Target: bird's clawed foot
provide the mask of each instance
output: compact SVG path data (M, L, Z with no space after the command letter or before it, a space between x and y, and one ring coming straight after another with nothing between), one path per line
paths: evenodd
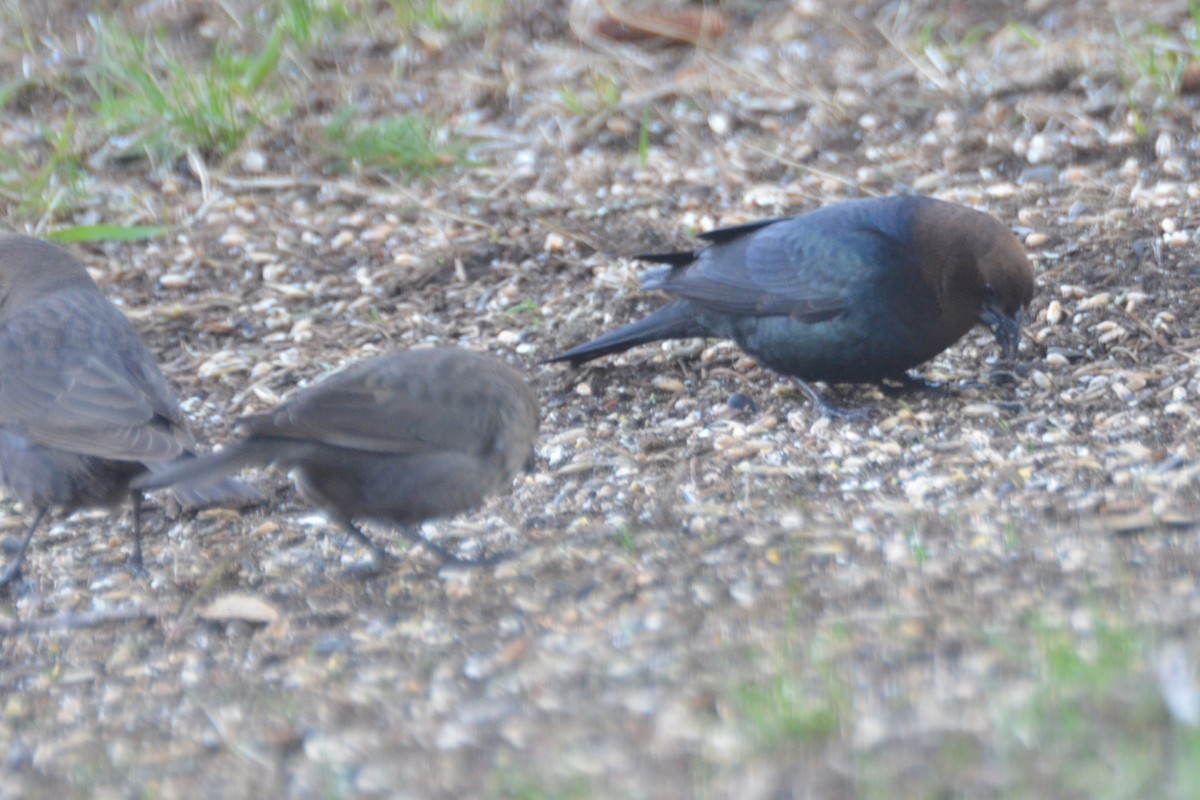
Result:
M867 407L849 408L838 406L820 399L817 404L822 415L830 418L851 421L867 421L879 414L876 409Z
M0 577L0 591L5 590L20 578L21 574L21 561L14 559L9 564Z
M1029 374L1030 368L1027 363L1002 363L988 373L988 381L993 385L1002 385L1017 384Z
M133 578L144 579L149 578L149 572L145 566L140 549L137 549L126 562L125 568Z
M895 384L881 383L880 388L888 396L895 397L910 393L920 392L927 393L935 397L953 397L958 395L957 388L945 382L932 380L919 375L906 373L895 378Z
M831 403L825 399L807 383L797 378L793 380L800 390L818 409L823 416L833 419L838 419L852 421L865 421L870 419L877 413L875 409L869 407L853 408L845 408Z
M401 533L411 541L425 547L439 557L443 563L455 566L476 567L493 565L508 558L513 554L509 552L502 552L476 559L466 559L452 553L448 550L424 537L412 530L405 528L400 528Z
M370 558L346 568L344 572L347 577L362 579L368 579L376 577L387 571L390 566L394 564L397 559L384 551L382 555L372 552Z
M467 567L477 567L493 565L510 557L511 552L503 552L477 559L466 559L456 555L440 545L426 538L415 531L401 526L400 533L412 542L429 550L445 564ZM380 574L390 565L398 562L399 558L377 544L355 525L347 523L345 527L353 539L370 551L371 558L368 562L351 570L355 576L370 577Z
M376 543L356 526L348 521L343 524L351 538L360 545L366 548L370 555L369 559L348 569L347 574L354 577L363 578L374 577L384 572L389 567L395 563L398 559Z

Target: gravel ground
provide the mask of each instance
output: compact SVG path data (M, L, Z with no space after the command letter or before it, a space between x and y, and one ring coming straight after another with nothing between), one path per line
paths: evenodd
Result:
M151 498L144 579L127 575L129 515L80 512L37 536L19 588L0 608L0 797L1100 797L1195 796L1174 765L1200 655L1200 464L1195 441L1200 354L1194 329L1200 192L1193 185L1198 106L1188 95L1151 110L1153 87L1129 77L1129 34L1145 15L1175 32L1188 21L1186 2L867 2L836 13L820 2L722 4L715 36L702 42L615 41L611 4L513 2L481 32L399 36L387 4L374 4L291 77L300 102L229 157L123 163L94 134L88 200L70 221L172 224L169 235L142 242L72 246L156 352L203 440L221 443L238 415L263 411L315 377L370 354L435 342L494 353L525 370L545 408L537 470L477 513L426 525L425 533L466 553L515 549L515 558L485 569L445 568L415 548L393 570L367 580L348 574L364 558L277 473L251 477L273 500L266 508L181 514L165 495ZM830 420L727 342L695 341L645 346L576 370L537 361L652 309L662 298L639 293L637 252L692 245L691 232L811 209L840 199L910 190L988 210L1022 235L1038 279L1022 351L1028 367L1010 383L990 382L996 346L980 328L921 371L960 388L948 397L835 386L832 397L878 411L870 421ZM351 100L363 118L422 108L470 142L471 163L413 179L355 167L333 172L315 145L334 107ZM51 1L44 21L7 7L3 41L28 40L4 52L5 69L69 77L88 60L91 30L81 10ZM1098 673L1112 630L1133 643L1121 677L1089 701L1078 753L1039 710L1058 641ZM223 7L169 3L113 7L187 45L237 31ZM5 148L33 147L67 124L68 99L35 89L11 101L0 123ZM1094 766L1133 738L1154 770L1123 783ZM29 516L5 505L0 530L16 537ZM374 529L398 553L406 542Z

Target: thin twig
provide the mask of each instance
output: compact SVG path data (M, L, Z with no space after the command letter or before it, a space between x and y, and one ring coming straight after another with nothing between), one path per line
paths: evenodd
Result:
M1177 354L1192 363L1200 363L1200 357L1182 350L1169 343L1156 331L1146 322L1131 312L1127 311L1122 311L1125 315L1145 332L1162 351Z
M469 217L449 211L430 204L405 188L391 178L384 178L385 182L399 195L428 213L448 219L466 226L483 229L494 239L500 238L500 232L496 227L482 220Z
M903 47L886 31L881 26L875 25L877 30L892 48L909 62L913 67L917 71L941 91L947 93L951 93L953 88L950 82L944 77L937 75L920 63L907 49Z
M848 187L855 188L868 196L879 196L879 192L864 186L860 186L854 179L842 176L817 168L805 164L769 151L755 144L747 142L746 147L762 154L784 165L800 171L808 173L824 179L840 183Z
M225 580L237 575L237 563L249 545L244 543L235 555L220 562L207 574L201 584L186 600L177 614L166 636L166 643L173 643L181 634L185 620L185 615L189 615L192 610L205 600L215 594Z
M0 621L0 636L7 636L33 632L40 632L62 628L67 629L81 629L99 627L106 624L144 621L149 622L158 621L160 614L156 610L141 608L124 610L81 613L67 612L50 617L28 620L14 620Z

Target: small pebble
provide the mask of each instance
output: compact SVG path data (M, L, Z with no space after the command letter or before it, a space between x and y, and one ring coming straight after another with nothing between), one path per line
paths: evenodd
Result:
M1046 312L1046 320L1049 325L1056 325L1061 322L1064 316L1064 311L1061 302L1057 300L1053 300L1048 306Z
M1111 303L1111 295L1105 291L1081 301L1078 305L1078 311L1084 311L1106 307Z
M1155 142L1155 154L1161 160L1168 158L1173 154L1174 148L1174 140L1171 134L1166 131L1162 131L1157 138Z
M385 240L391 236L395 230L393 225L386 223L382 223L364 231L361 238L365 241L376 242Z
M1038 164L1045 160L1051 153L1052 148L1046 136L1042 134L1037 134L1030 139L1025 156L1027 160L1030 164Z
M239 228L230 228L218 240L221 245L228 247L244 247L247 241L245 234Z
M728 406L735 410L739 410L749 409L753 411L757 411L758 407L752 399L746 395L741 393L734 393L729 396L727 402Z
M255 174L262 173L266 170L267 164L267 159L265 155L257 150L250 150L243 155L241 162L242 170L247 173Z
M675 378L663 375L657 375L652 380L652 384L657 390L673 393L682 393L686 391L686 387L683 382Z

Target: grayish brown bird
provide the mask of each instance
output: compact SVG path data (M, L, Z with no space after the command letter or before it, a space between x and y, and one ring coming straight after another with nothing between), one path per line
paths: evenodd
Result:
M945 350L978 323L991 328L1006 359L1016 357L1024 311L1033 296L1032 268L1016 236L995 218L969 208L921 196L900 196L840 202L796 217L767 220L701 234L708 246L693 252L638 256L670 266L647 273L643 288L661 290L677 298L645 318L548 359L578 364L652 341L697 337L730 338L765 366L803 382L853 383L908 380L907 371Z
M531 463L540 414L536 396L517 371L491 356L450 348L402 351L357 363L303 390L270 413L245 418L240 424L246 438L218 452L139 479L133 485L149 489L168 485L187 486L252 465L274 464L293 469L302 493L326 511L373 554L377 565L389 555L353 523L357 517L399 525L402 535L431 549L446 561L467 564L491 563L494 559L472 561L458 558L408 527L428 519L474 509Z
M23 235L0 236L0 482L36 515L0 581L3 587L15 578L32 537L50 508L60 507L69 513L84 506L118 506L129 494L132 478L190 456L194 443L178 403L131 323L106 299L77 258L57 246ZM177 494L188 505L257 498L257 493L237 481L221 481ZM142 568L140 494L133 494L134 568Z

